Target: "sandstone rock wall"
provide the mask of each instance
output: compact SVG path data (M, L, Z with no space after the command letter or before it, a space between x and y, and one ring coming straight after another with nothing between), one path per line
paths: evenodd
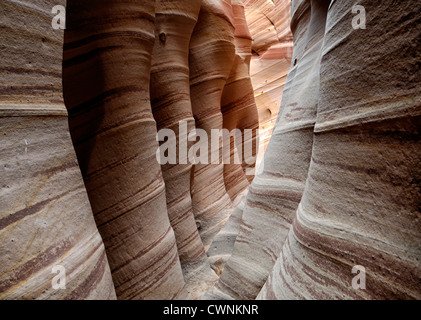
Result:
M185 284L179 259L175 236L168 217L165 188L160 165L156 159L157 142L156 138L157 128L152 113L149 95L149 84L152 55L155 37L155 1L102 1L70 1L67 6L68 17L64 49L63 72L64 97L69 113L69 120L73 141L79 160L98 229L103 237L109 260L117 295L121 299L150 298L171 298L183 297Z
M236 46L236 52L230 75L226 83L221 99L221 107L223 115L223 127L230 131L235 130L241 131L243 144L237 148L232 138L230 150L231 152L230 159L231 157L230 165L225 165L224 171L225 183L231 198L233 200L243 191L248 187L248 183L254 178L254 174L250 174L250 170L254 168L258 141L257 130L259 126L258 112L253 93L253 88L249 74L249 60L251 56L251 43L252 39L246 23L244 7L240 1L233 1L234 33L234 42ZM242 159L242 166L233 164L235 150L240 151ZM252 146L250 154L246 154L247 149L247 145ZM251 135L246 134L244 130L253 130Z
M255 178L248 192L242 217L243 221L234 247L233 253L217 286L218 289L238 299L251 299L256 297L264 283L282 247L303 192L311 157L313 129L316 118L316 112L318 96L318 72L320 63L320 55L324 31L324 22L327 6L320 10L309 1L301 1L297 6L292 8L292 30L295 42L295 49L293 58L299 60L300 64L292 67L287 79L280 113L274 131L262 162L262 170ZM267 234L271 235L269 240Z
M417 59L420 55L418 34L412 26L419 24L420 6L412 6L408 3L359 1L368 14L366 29L353 29L352 24L353 15L348 1L295 0L291 6L291 27L294 37L294 49L292 69L288 76L282 101L281 111L264 158L264 168L251 185L242 217L243 221L232 255L226 266L214 291L208 294L207 298L281 299L419 299L421 229L419 224L420 212L419 208L420 190L419 186L420 162L419 134L421 110L419 92L416 88L419 82ZM353 271L356 266L366 268L366 290L359 290L352 287Z
M352 17L348 1L335 0L328 10L320 70L320 87L311 163L303 196L281 254L259 298L303 299L420 299L421 260L420 189L420 128L421 103L419 85L421 81L419 73L420 42L419 33L412 27L420 23L421 5L407 2L381 1L358 1L367 11L366 29L352 30ZM358 264L366 269L366 290L355 290L351 285L354 275L351 271Z
M344 0L244 0L135 0L68 0L66 33L51 27L51 8L65 1L38 0L34 2L7 0L0 2L0 265L0 299L421 299L420 126L421 109L419 59L421 55L419 31L421 4L407 1L356 1L367 11L366 29L354 29L351 3ZM210 145L211 129L239 129L239 136L256 146L257 134L246 137L245 129L264 128L263 142L267 141L276 115L276 124L257 176L248 176L255 153L241 155L241 164L223 164L221 159L234 157L236 145L232 139L230 152ZM176 140L177 162L162 164L157 159L166 157L157 147ZM356 290L352 285L354 267L366 270L366 290ZM217 151L219 163L189 163L204 147L210 155ZM56 265L66 269L66 290L53 289ZM166 140L159 140L164 128L174 131Z
M0 195L0 299L116 299L115 292L103 242L96 227L70 136L67 120L67 115L62 96L61 71L63 40L63 32L51 27L51 8L55 5L63 5L65 1L2 1L0 5L0 78L0 172L1 176ZM53 277L63 275L63 268L66 275L65 289L53 289Z
M287 0L275 0L271 1L261 0L244 0L246 20L253 40L252 45L253 56L251 56L250 73L255 93L255 100L258 108L259 116L259 125L261 132L261 140L266 148L278 115L287 74L290 68L292 53L292 36L290 30L290 9L291 1Z
M187 139L189 131L195 128L195 124L190 97L189 66L189 49L190 39L197 21L203 0L196 0L164 1L160 0L156 2L155 44L152 56L151 83L151 98L154 117L157 123L158 130L169 129L176 133L177 151L183 143L188 149L193 143ZM187 287L191 298L196 298L213 285L217 278L216 274L211 270L202 241L197 228L193 211L191 194L190 190L192 173L192 165L186 160L187 154L178 151L178 155L184 158L175 164L168 164L161 166L165 183L166 197L168 214L175 233L180 260ZM184 120L186 129L180 133L180 124Z
M253 92L243 59L236 60L236 52L244 52L234 38L235 26L233 9L230 1L215 0L199 1L93 1L87 2L72 0L67 3L66 12L67 20L63 43L63 33L51 27L51 8L56 5L44 0L35 5L7 1L1 5L2 25L6 31L1 39L6 49L2 54L2 91L1 112L4 179L1 192L3 229L2 254L2 296L14 298L78 298L156 299L197 298L217 281L205 251L228 218L232 209L222 164L206 166L179 163L161 166L156 157L158 148L157 133L159 129L173 129L179 142L188 138L178 131L179 121L186 121L187 133L196 129L222 129L224 125L233 127L235 118L224 124L221 97L229 77L233 81L246 79L247 85L228 89L235 98L247 97L248 122L243 121L242 129L257 127L256 107L253 103ZM71 273L67 291L50 291L51 267L58 259ZM236 165L244 184L233 187L238 194L248 187L242 165ZM16 21L16 12L30 22L18 37L20 27ZM243 10L234 17L241 20L240 34L247 33ZM62 96L61 81L69 117L71 140ZM223 108L228 114L237 107L228 105ZM186 145L193 146L193 139Z
M211 137L211 129L223 130L223 117L221 109L221 98L224 87L230 74L235 55L233 16L231 2L227 0L203 0L198 22L193 33L190 45L190 86L192 109L197 129ZM200 226L200 235L207 250L214 236L222 227L228 218L232 209L231 200L226 190L224 179L224 166L222 162L222 148L212 149L210 143L204 141L208 146L208 164L195 164L194 169L194 177L192 195L194 214ZM211 163L212 153L216 153L219 164Z

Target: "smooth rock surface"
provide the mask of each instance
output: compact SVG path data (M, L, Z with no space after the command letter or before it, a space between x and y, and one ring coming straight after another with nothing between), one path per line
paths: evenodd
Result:
M102 239L97 230L70 136L65 108L62 95L61 70L63 39L63 31L51 28L51 8L56 5L64 5L64 1L5 1L0 4L0 110L0 299L115 299L116 296ZM59 289L52 287L57 283L65 286ZM53 279L58 276L62 277L60 281Z
M262 0L244 0L245 12L247 24L253 39L252 46L253 55L251 56L250 67L250 74L255 93L255 100L258 108L259 116L259 126L261 131L261 135L260 139L266 148L272 133L277 117L282 98L282 94L288 72L290 68L292 53L292 35L290 29L290 9L291 1L285 0L274 0L270 1Z
M297 214L281 254L259 298L280 299L421 299L421 258L420 165L421 153L420 142L421 98L419 88L421 81L419 70L420 44L419 32L412 27L420 23L421 4L389 1L358 1L367 11L366 29L351 28L353 16L348 1L335 0L328 11L320 72L320 91L312 157L305 189ZM366 268L366 290L357 290L351 285L355 275L351 270L357 265Z
M202 0L186 0L172 1L156 0L155 43L152 55L151 82L151 97L152 107L158 130L169 129L176 133L178 160L176 164L166 164L161 166L165 184L167 207L171 225L174 230L181 264L187 289L192 299L198 298L218 280L216 274L212 271L201 239L194 218L190 188L192 181L192 166L187 160L187 153L180 152L180 145L185 144L187 150L192 147L192 142L188 141L188 133L195 127L190 98L189 71L188 59L190 38L198 18ZM185 122L185 132L180 132L180 122Z
M231 1L225 0L203 0L198 22L193 32L190 47L189 63L190 67L190 86L192 110L196 123L196 129L205 131L210 140L212 129L223 130L223 117L221 109L221 98L224 87L230 74L235 56L234 31L233 16ZM213 238L220 230L226 222L232 210L231 200L226 190L224 179L224 166L222 162L222 142L217 150L212 150L210 141L200 141L208 146L208 164L195 164L194 169L194 178L192 190L193 209L195 217L200 226L199 231L206 250L209 248ZM212 152L218 152L219 158L218 164L211 163Z
M157 128L152 113L149 94L150 69L155 37L155 1L75 1L67 3L67 28L65 34L63 73L64 97L69 113L70 130L98 228L103 237L118 299L171 299L187 297L184 289L185 283L180 263L175 236L168 217L165 189L161 168L156 158L158 144L156 140Z
M318 97L318 81L321 50L327 6L321 7L308 1L301 1L292 15L292 31L294 35L295 45L293 58L301 62L292 67L287 79L281 108L273 134L264 156L262 169L250 186L242 216L243 220L232 255L216 287L237 299L254 299L265 282L282 247L304 189L311 155Z
M67 31L53 30L51 8L66 2L4 0L0 8L0 299L421 299L421 147L420 39L421 4L413 1L277 0L117 0L67 1ZM222 163L222 158L232 160L239 147L232 138L229 150L211 144L211 129L237 130L241 139L267 147L263 160L255 159L255 151L240 156L240 163ZM161 165L159 160L166 157L158 141L163 129L175 131L167 142L177 139L177 163ZM190 163L208 150L208 162L217 151L219 163ZM57 267L65 267L66 288L57 290ZM262 130L246 138L246 129ZM258 166L257 176L247 174ZM353 8L357 3L359 14Z

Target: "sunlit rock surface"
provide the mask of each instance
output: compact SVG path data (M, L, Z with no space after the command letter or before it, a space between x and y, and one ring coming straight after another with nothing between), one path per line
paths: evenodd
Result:
M275 0L271 1L263 0L244 0L246 20L253 40L252 45L253 55L251 56L250 73L255 93L255 97L258 108L261 133L261 140L265 147L267 146L278 114L287 74L290 68L292 53L292 37L290 29L290 9L291 1L287 0Z

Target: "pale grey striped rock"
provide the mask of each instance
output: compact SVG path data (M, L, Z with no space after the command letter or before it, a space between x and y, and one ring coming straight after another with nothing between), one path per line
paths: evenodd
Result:
M281 250L285 238L288 232L303 191L310 161L313 139L313 128L316 118L316 112L318 97L318 79L321 49L324 31L324 24L320 22L318 15L322 8L312 7L310 1L301 1L292 5L292 27L295 43L293 60L300 61L293 65L287 79L281 108L274 131L263 160L263 171L257 175L250 187L243 213L243 222L232 254L216 287L235 298L246 299L254 299L264 284Z
M97 230L69 133L67 115L62 96L61 73L63 31L53 29L51 23L53 16L50 10L56 5L64 5L66 1L17 1L3 0L0 5L0 113L0 299L115 299L116 296L102 240ZM65 288L61 289L53 288L53 277L57 276L56 266L64 267L60 271L61 283Z
M415 26L420 24L421 4L408 1L357 1L367 12L366 29L352 29L351 23L354 16L348 1L335 0L329 8L320 74L321 84L312 158L305 190L297 215L281 254L259 298L272 299L421 299L421 217L420 206L421 146L420 142L421 106L419 61L420 55L420 38ZM366 269L366 289L362 290L352 287L352 268L358 264Z

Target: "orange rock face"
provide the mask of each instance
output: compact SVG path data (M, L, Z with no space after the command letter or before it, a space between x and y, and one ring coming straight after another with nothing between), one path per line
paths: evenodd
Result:
M257 129L258 121L247 64L251 54L250 39L241 3L220 0L192 1L92 1L88 3L75 0L69 2L66 9L66 30L62 41L63 32L56 32L43 22L34 25L49 36L33 41L44 43L37 54L16 55L10 45L4 54L4 70L15 86L4 92L2 115L5 141L23 140L24 158L28 150L32 151L32 162L25 162L35 173L22 184L11 180L27 166L7 168L2 193L5 211L2 217L5 231L10 224L20 226L3 234L13 245L2 242L4 255L10 261L2 265L12 271L3 273L3 297L23 297L24 288L28 297L51 298L68 297L79 298L155 299L198 298L216 282L217 276L211 268L206 251L216 234L224 225L233 210L231 201L248 187L245 160L233 167L222 163L224 149L219 147L219 164L190 164L187 154L181 154L177 164L160 165L156 157L158 149L157 134L160 129L172 129L179 146L185 142L188 149L195 142L188 135L196 130L227 129ZM30 280L22 290L8 289L22 279L13 280L18 267L27 268L35 255L20 256L13 243L22 243L30 240L24 234L32 220L17 218L27 215L45 223L33 236L33 251L45 254L52 250L65 250L71 253L63 262L69 268L82 261L85 267L80 274L72 270L72 283L67 291L36 293L47 276L52 259L40 266L45 274ZM57 215L55 205L63 211L67 207L78 208L78 215L71 211L59 215L63 223L72 223L72 228L59 237L53 225ZM16 156L18 165L25 159L16 154L15 144L5 143L5 169ZM12 188L14 196L23 198L21 191L29 196L23 208L5 200L10 194L7 190ZM71 137L77 157L77 163L70 143L61 93L61 80L64 87L64 99L68 112ZM13 54L24 62L28 60L28 67L21 70L12 65ZM1 13L13 17L12 9L4 5ZM63 151L57 151L59 141L68 145ZM179 132L180 122L186 123L186 132ZM47 240L54 235L52 247L46 247ZM49 56L54 57L51 66L44 64ZM18 44L23 48L29 44L22 38ZM25 136L29 129L34 133L30 140ZM60 189L62 179L71 184ZM74 247L84 253L79 255L73 254ZM27 4L16 6L19 10L25 10ZM51 157L43 156L48 150L53 152ZM73 241L68 237L84 234ZM85 185L78 175L80 167ZM43 129L50 133L43 138ZM29 270L24 277L33 277ZM61 49L52 54L53 47ZM87 282L88 275L95 283ZM17 258L22 265L14 264Z
M251 58L250 69L250 73L255 93L255 98L259 113L259 118L261 133L261 140L265 147L268 143L277 118L282 98L282 94L288 72L290 68L292 55L292 37L290 29L290 9L291 1L283 0L275 0L271 1L261 0L244 0L246 20L253 40L252 45L253 54Z
M249 186L246 179L250 181L254 178L254 175L248 173L248 169L254 168L257 145L257 130L259 127L259 121L257 109L254 97L252 84L250 79L248 65L251 54L251 37L245 19L244 8L239 1L233 1L233 19L235 28L234 37L234 42L236 46L236 53L231 72L223 91L221 102L224 123L224 127L230 131L235 130L241 130L243 145L238 148L241 152L242 158L242 173L241 166L233 164L225 165L224 172L225 182L227 190L233 200L244 190ZM230 150L232 161L229 163L233 163L233 154L236 147L233 140ZM254 146L249 154L245 154L246 145ZM245 130L252 130L251 135L245 134Z

